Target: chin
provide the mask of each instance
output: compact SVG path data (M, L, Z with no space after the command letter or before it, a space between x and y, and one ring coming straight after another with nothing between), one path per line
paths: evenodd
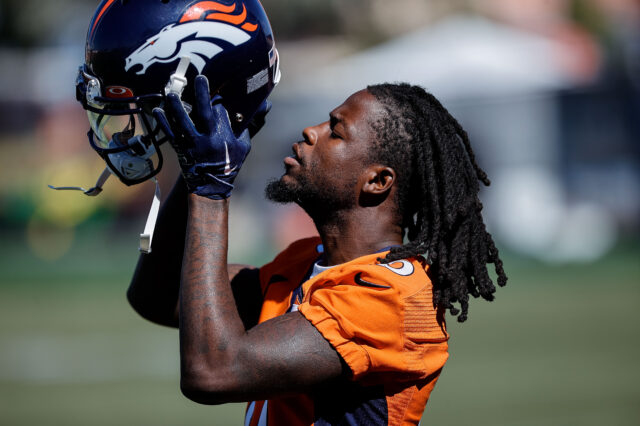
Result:
M293 183L290 177L286 174L279 179L273 179L268 182L265 188L265 196L268 200L280 203L289 203L297 201L299 189L298 190L298 185L292 184Z

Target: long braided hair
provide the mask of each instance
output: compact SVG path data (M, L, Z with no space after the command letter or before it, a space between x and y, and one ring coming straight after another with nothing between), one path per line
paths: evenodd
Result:
M491 236L487 231L481 215L482 205L479 199L479 181L488 186L490 182L486 174L477 164L466 132L436 98L422 88L402 83L373 85L366 88L383 106L386 111L382 118L371 124L378 135L375 148L371 150L371 161L384 163L396 170L398 187L397 196L398 214L402 219L408 242L392 249L382 261L386 263L413 256L424 255L430 267L428 271L434 286L434 302L456 316L459 322L464 322L468 317L469 295L492 301L496 290L488 270L488 264L494 263L498 285L505 286L507 279L503 265ZM461 309L453 306L457 301Z

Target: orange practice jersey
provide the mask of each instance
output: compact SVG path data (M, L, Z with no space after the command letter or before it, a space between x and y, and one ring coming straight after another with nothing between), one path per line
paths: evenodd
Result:
M350 378L318 389L312 393L252 402L248 406L245 421L246 426L359 425L395 425L418 424L428 398L448 357L447 346L448 335L445 329L443 310L433 307L432 285L426 273L427 266L421 257L384 264L376 260L387 252L364 256L324 271L308 280L313 264L323 256L319 238L309 238L295 242L268 264L260 268L260 280L264 298L260 323L296 309L309 320L337 351L351 370Z

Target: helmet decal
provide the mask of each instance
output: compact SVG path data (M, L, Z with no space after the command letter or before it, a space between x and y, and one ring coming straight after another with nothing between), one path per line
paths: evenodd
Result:
M385 264L381 263L377 265L384 267L397 274L403 276L408 276L414 273L414 267L409 261L405 260L398 260Z
M134 95L131 89L123 86L107 86L105 89L105 97L112 98L126 98L133 97Z
M149 66L155 63L167 63L172 62L187 55L200 74L206 64L205 57L209 60L224 50L210 39L218 39L237 46L245 43L251 39L250 32L257 30L257 25L245 21L247 16L246 8L244 4L241 14L234 15L220 12L234 11L235 5L227 6L211 1L202 1L193 5L182 15L177 24L170 24L148 39L126 58L125 71L129 71L133 66L142 65L142 69L135 73L139 75L144 74Z

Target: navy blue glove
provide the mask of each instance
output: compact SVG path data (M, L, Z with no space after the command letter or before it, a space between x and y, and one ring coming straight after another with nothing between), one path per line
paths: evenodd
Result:
M195 80L195 102L192 122L178 95L171 93L167 95L166 112L160 108L154 108L153 115L169 139L172 146L176 152L188 190L192 193L212 199L224 199L229 197L233 188L233 182L251 148L248 130L243 131L239 138L234 135L228 114L221 102L221 97L217 95L210 101L208 79L200 74Z

